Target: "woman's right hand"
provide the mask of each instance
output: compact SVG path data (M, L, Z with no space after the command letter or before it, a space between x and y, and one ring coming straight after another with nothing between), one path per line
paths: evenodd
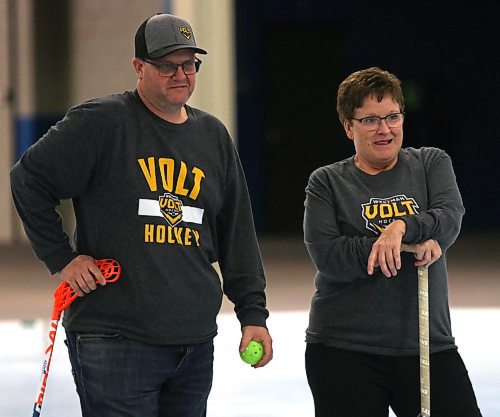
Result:
M430 239L423 242L415 244L410 245L402 244L401 249L404 252L409 252L414 253L415 259L415 266L429 266L437 260L442 256L442 250L438 242L434 239Z

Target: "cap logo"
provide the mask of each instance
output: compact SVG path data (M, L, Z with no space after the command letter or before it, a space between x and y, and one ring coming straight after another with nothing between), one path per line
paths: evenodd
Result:
M179 30L184 37L189 40L191 37L191 33L189 28L183 25L179 27Z

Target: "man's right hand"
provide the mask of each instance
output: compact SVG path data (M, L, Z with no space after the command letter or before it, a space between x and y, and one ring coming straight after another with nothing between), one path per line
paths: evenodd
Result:
M60 271L56 274L62 281L66 281L78 296L81 297L89 293L97 288L96 281L101 285L106 285L106 282L100 270L95 263L95 259L90 256L84 255L80 255L75 258Z

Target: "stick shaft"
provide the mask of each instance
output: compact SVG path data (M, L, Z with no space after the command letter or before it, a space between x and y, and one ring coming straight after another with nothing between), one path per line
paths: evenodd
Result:
M48 337L47 349L46 347L43 363L41 379L39 388L36 395L35 400L33 411L33 417L39 417L40 415L44 397L51 362L58 325L60 315L59 313L59 318L52 320L50 326Z
M419 316L419 336L420 358L420 377L421 417L430 417L430 345L429 322L429 308L428 285L428 267L418 267L418 294Z

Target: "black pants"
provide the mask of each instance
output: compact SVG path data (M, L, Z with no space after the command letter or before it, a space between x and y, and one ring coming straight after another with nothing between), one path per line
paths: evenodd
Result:
M316 417L387 417L389 405L398 417L417 417L420 411L420 385L419 360L418 356L410 356L398 357L369 354L335 348L319 344L308 344L306 351L306 368L307 376L314 400ZM473 389L465 366L457 350L449 350L430 355L431 379L431 417L481 417Z

